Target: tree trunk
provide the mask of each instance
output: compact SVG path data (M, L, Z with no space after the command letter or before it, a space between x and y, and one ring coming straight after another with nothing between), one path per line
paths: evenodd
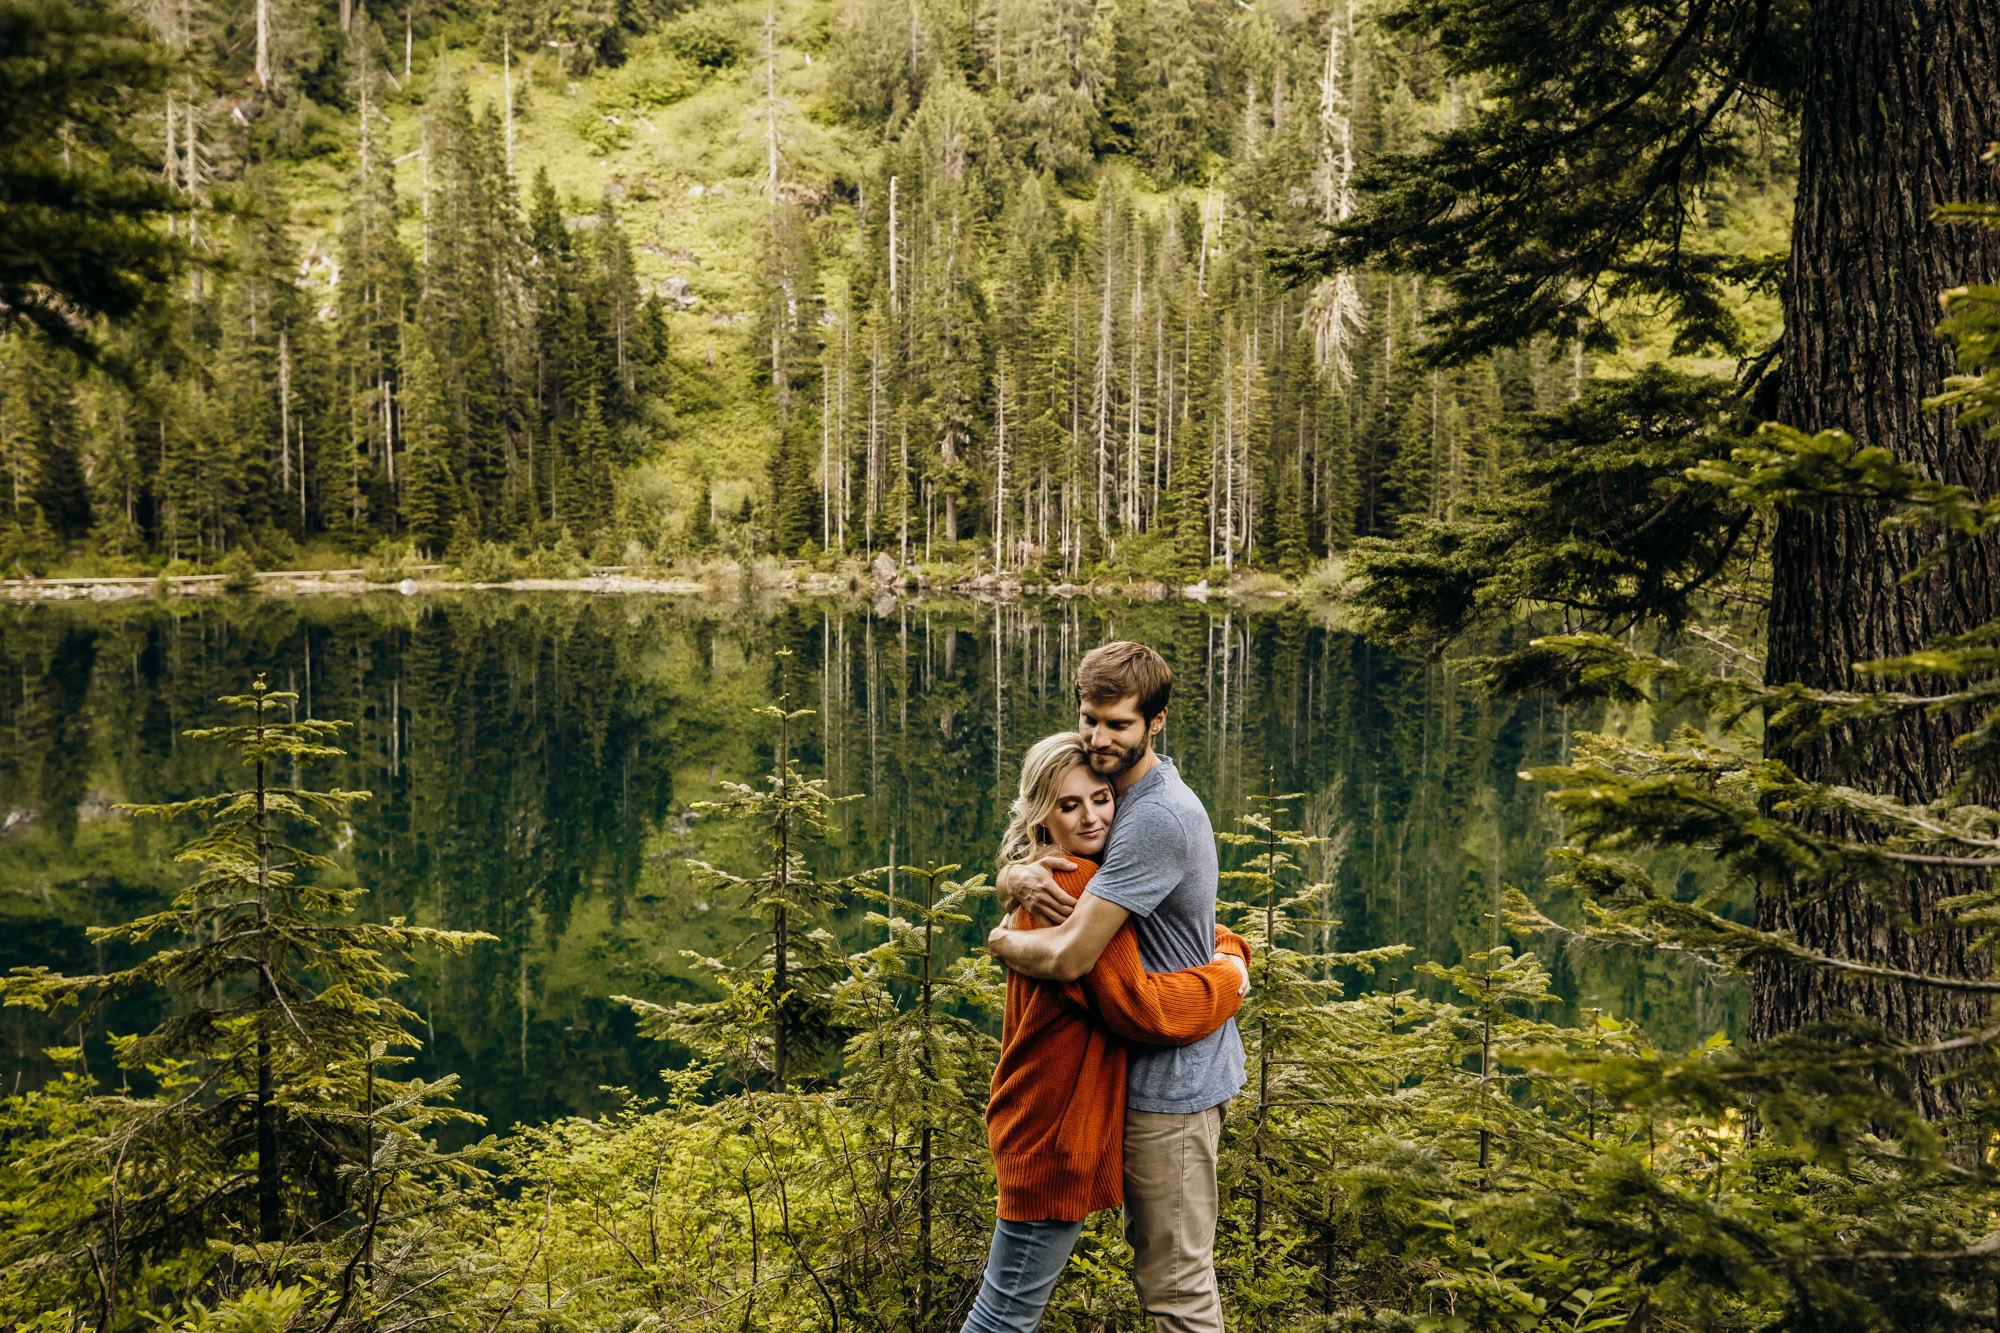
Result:
M2000 491L2000 448L1920 405L1940 389L1951 359L1935 333L1942 289L2000 278L2000 235L1928 220L1942 202L2000 200L2000 171L1978 159L2000 132L2000 11L1987 0L1824 0L1814 5L1802 114L1800 175L1784 312L1786 339L1779 419L1808 432L1837 428L1919 465L1927 475L1989 494ZM1936 541L1927 532L1880 532L1878 510L1858 506L1782 513L1774 542L1767 678L1823 688L1855 687L1854 663L1904 653L1937 635L1961 633L2000 614L2000 549L1980 544L1925 580L1898 582ZM1894 915L1861 886L1794 886L1761 894L1756 922L1833 955L1924 972L1986 976L1991 962L1961 933L1914 934L1891 923ZM1857 984L1820 971L1767 965L1753 977L1751 1036L1759 1040L1844 1011L1860 1012L1906 1037L1927 1037L1979 1021L1983 1001L1919 986ZM1950 781L1952 741L1964 720L1924 717L1860 746L1843 736L1796 746L1774 735L1769 748L1808 779L1858 782L1905 800L1933 800ZM1937 919L1940 899L1976 888L1979 876L1931 874L1900 881L1887 891L1918 926ZM1921 1106L1933 1117L1953 1112L1958 1094L1919 1069Z
M772 1087L781 1093L786 1089L788 1049L787 1028L790 993L788 946L788 908L780 906L774 910L773 933L773 985L772 989L773 1067ZM791 799L789 756L789 716L781 714L776 765L779 776L778 796L781 803L776 828L773 886L781 902L789 897L788 879L790 850L789 839L791 812L788 804ZM788 714L790 705L789 691L781 685L781 708Z
M934 1160L934 1124L930 1102L935 1084L935 1072L930 1061L933 993L932 961L937 879L938 875L934 862L926 862L926 870L923 954L919 997L922 1039L919 1048L922 1097L922 1117L918 1168L919 1234L919 1278L917 1327L920 1333L929 1333L933 1326L933 1252L932 1248L934 1207L932 1176Z
M260 90L268 91L272 82L272 65L270 55L270 0L257 0L255 11L255 59L254 70Z
M789 997L788 956L788 912L780 906L774 913L774 940L772 1002L773 1062L771 1087L782 1093L786 1088L788 1051L787 1046L787 1004Z
M277 998L270 959L261 956L268 943L261 944L257 1015L259 1033L256 1048L257 1097L256 1106L257 1190L259 1218L258 1240L267 1243L279 1240L282 1232L281 1162L278 1134L273 1044L268 1033ZM258 858L257 929L261 935L270 927L271 843L267 821L267 793L265 763L260 757L255 770L256 847ZM261 679L257 724L260 742L264 720Z

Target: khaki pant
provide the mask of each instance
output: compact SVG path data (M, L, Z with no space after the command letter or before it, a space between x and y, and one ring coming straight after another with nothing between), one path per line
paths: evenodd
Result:
M1134 1253L1133 1279L1143 1308L1153 1318L1155 1333L1222 1333L1223 1321L1212 1257L1218 1216L1217 1159L1223 1116L1221 1106L1193 1114L1170 1114L1128 1110L1124 1146L1124 1234Z

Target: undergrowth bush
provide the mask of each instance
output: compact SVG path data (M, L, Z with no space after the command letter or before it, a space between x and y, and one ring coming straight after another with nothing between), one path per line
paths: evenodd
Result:
M422 559L413 542L406 540L384 539L372 549L362 568L362 578L367 582L389 584L417 576Z
M479 584L506 583L520 577L520 563L511 549L504 544L480 540L467 546L448 570L455 581Z
M564 528L553 543L536 547L520 561L520 577L542 579L575 579L589 575L589 566L568 529Z
M666 49L687 62L706 70L719 70L738 63L748 54L749 46L736 26L715 10L703 8L679 15L661 26L657 38Z
M142 577L152 574L158 564L131 554L123 555L99 551L93 552L86 551L63 560L50 571L54 576L68 578L105 577Z
M703 69L676 53L659 51L655 41L642 40L634 54L646 57L632 59L619 69L599 79L592 100L595 111L602 114L634 109L644 110L662 108L682 100L699 90L704 79Z
M228 552L221 563L222 580L221 589L225 594L244 594L255 592L258 587L256 563L247 551L239 547Z

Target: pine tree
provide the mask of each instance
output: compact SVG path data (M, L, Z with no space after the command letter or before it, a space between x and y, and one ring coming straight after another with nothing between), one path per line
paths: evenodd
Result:
M137 454L135 414L124 391L103 378L84 385L81 416L85 430L93 442L91 483L94 523L90 540L97 549L115 557L135 555L146 548L146 535L139 525L139 506L146 482Z
M1153 0L1145 7L1143 37L1137 47L1143 54L1134 114L1136 144L1157 175L1169 181L1187 176L1208 152L1213 125L1206 113L1209 74L1214 55L1211 28L1216 23L1205 0Z
M373 1217L379 1107L395 1107L389 1119L420 1129L443 1116L432 1104L456 1081L401 1083L378 1076L386 1051L417 1045L404 1026L417 1017L387 992L400 975L391 960L430 950L458 953L489 935L352 919L363 890L307 883L303 872L331 869L334 861L289 842L285 825L308 829L368 798L368 793L281 785L280 773L344 753L328 743L346 724L293 717L297 695L269 689L260 676L249 693L220 700L250 720L186 733L230 748L249 771L249 786L187 801L126 807L144 818L202 820L207 827L177 855L200 870L167 909L92 932L107 945L143 948L164 935L181 941L125 969L94 976L61 976L44 967L16 968L0 986L6 1002L40 1008L158 989L172 1000L173 1015L145 1035L115 1039L119 1067L161 1080L155 1096L105 1095L95 1101L96 1132L52 1146L37 1166L45 1191L101 1179L111 1161L108 1207L79 1215L37 1248L95 1257L72 1271L97 1272L105 1315L143 1279L144 1266L234 1230L264 1246L315 1236L356 1205Z
M634 1010L646 1035L682 1041L726 1067L747 1086L758 1077L773 1091L818 1080L825 1060L845 1036L831 1008L832 985L846 970L833 936L813 922L864 881L851 877L821 881L809 867L805 856L812 842L831 833L828 816L841 799L826 793L824 779L804 779L792 750L792 725L813 711L788 709L789 691L759 712L776 721L775 756L763 790L746 784L725 784L735 793L728 801L701 803L697 808L758 829L768 863L761 873L745 877L698 860L688 863L711 886L743 894L743 903L765 926L743 944L757 947L748 959L697 958L697 967L715 980L725 998L663 1006L628 996L612 997ZM777 670L786 671L790 654L780 649Z
M29 325L53 344L96 357L102 321L165 330L171 283L191 254L185 236L159 224L184 208L171 186L157 175L158 157L137 143L131 128L157 106L156 100L179 72L170 52L150 41L136 19L112 7L74 5L55 0L11 0L0 12L0 85L8 89L8 114L0 131L0 199L6 200L8 245L0 264L0 333Z
M1412 377L1394 402L1389 439L1395 451L1383 479L1384 514L1389 521L1436 518L1433 503L1437 482L1434 448L1437 401L1434 389L1423 377Z
M575 390L576 363L583 358L586 339L581 322L572 238L545 167L538 169L532 186L528 225L528 245L532 277L531 304L534 322L534 397L537 415L529 453L528 481L535 515L555 524L561 513L560 497L569 469L571 396Z
M713 516L713 481L705 475L698 479L697 490L691 505L686 530L688 546L693 554L705 556L713 547L716 537Z
M213 520L219 547L235 547L253 526L268 518L269 466L279 432L273 360L274 340L264 338L270 324L255 317L261 294L253 283L240 280L222 282L214 301L224 312L224 327L214 354L214 465L227 483L227 498L217 503Z
M991 36L980 44L990 62L995 88L1001 94L1010 132L1021 141L1023 161L1033 170L1071 178L1091 164L1093 145L1099 131L1099 109L1108 93L1118 8L1109 0L1032 0L1026 4L995 3L983 18Z
M1226 1174L1251 1203L1239 1298L1263 1325L1264 1312L1299 1302L1310 1267L1279 1265L1272 1238L1280 1211L1292 1211L1292 1223L1311 1231L1325 1215L1323 1183L1332 1166L1325 1137L1311 1132L1312 1111L1335 1090L1320 1084L1326 1052L1354 1042L1352 1010L1339 1004L1341 969L1366 973L1409 952L1406 944L1338 954L1323 947L1337 925L1329 914L1330 881L1296 885L1303 855L1327 849L1328 839L1283 826L1299 794L1277 794L1267 782L1266 793L1250 798L1257 809L1238 820L1246 831L1218 833L1220 844L1253 852L1239 868L1222 872L1223 883L1243 891L1244 899L1219 905L1237 915L1237 929L1252 945L1251 992L1237 1021L1247 1038L1251 1104L1247 1134L1232 1145ZM1336 844L1320 863L1337 865L1344 848Z
M851 977L837 993L854 1033L847 1041L841 1092L885 1142L878 1187L887 1229L901 1241L901 1252L883 1265L903 1289L907 1326L918 1333L947 1326L942 1314L964 1308L971 1292L951 1290L949 1274L974 1275L986 1240L984 1100L997 1048L967 1013L1000 1009L1004 995L997 965L983 953L964 956L942 971L937 964L938 935L972 920L965 908L987 892L982 876L958 882L956 865L898 866L862 893L882 906L866 916L865 925L885 929L885 942L850 959ZM905 1239L896 1200L907 1194L915 1204L914 1246ZM895 989L910 991L914 1002L905 1008L896 1004ZM911 888L900 898L895 891L898 873ZM909 1157L906 1177L897 1161Z
M297 282L299 266L296 250L282 224L283 200L273 176L261 168L251 170L244 190L252 202L246 216L229 220L227 235L228 269L216 279L220 291L206 304L217 312L220 325L208 357L240 467L242 527L252 532L303 528L295 493L304 466L302 429L307 413L305 364L321 349L311 309Z
M1748 423L1729 389L1710 380L1651 370L1626 383L1596 385L1574 405L1520 423L1517 461L1506 469L1494 498L1457 520L1414 519L1402 539L1358 543L1359 565L1369 580L1358 601L1373 632L1414 646L1437 646L1527 599L1562 607L1566 626L1615 633L1653 619L1675 628L1700 615L1711 591L1741 578L1750 559L1751 511L1712 488L1688 486L1687 469L1747 441ZM1496 674L1519 683L1568 689L1567 671L1532 646L1497 659Z
M33 349L17 334L0 343L5 362L0 362L0 469L5 487L4 500L9 526L18 526L41 519L37 495L42 485L42 467L46 451L41 442L44 425L37 401L38 378Z
M442 373L421 326L409 325L401 361L405 386L403 417L409 476L405 493L404 510L407 531L423 553L441 555L450 538L460 510L457 481L452 470L451 457L454 432Z
M1838 429L1940 477L1971 482L1988 476L1991 451L1975 432L1923 409L1950 370L1932 335L1938 274L1974 284L2000 277L2000 236L1950 227L1933 214L1945 202L1989 205L2000 199L2000 178L1977 162L2000 130L2000 40L1992 13L1922 0L1820 4L1796 22L1772 22L1769 8L1745 0L1658 25L1622 4L1591 21L1636 22L1634 43L1580 42L1560 7L1469 1L1396 10L1393 27L1479 34L1454 60L1454 72L1501 91L1423 151L1382 157L1362 177L1365 205L1296 271L1314 274L1377 263L1436 274L1454 299L1426 355L1452 361L1541 334L1612 348L1611 310L1641 300L1664 312L1679 349L1749 350L1729 289L1790 273L1783 289L1785 344L1763 412L1809 433ZM1855 685L1854 662L1914 652L1938 633L1968 633L2000 611L2000 581L1985 577L1948 584L1925 572L1933 550L1882 531L1879 511L1786 509L1773 536L1768 673L1773 681L1831 690ZM1859 883L1768 886L1758 900L1761 923L1870 966L1900 962L1959 974L1986 957L1969 936L1900 927L1930 920L1973 883L1942 870L1898 885L1899 899L1885 904ZM1767 102L1795 109L1800 172L1788 257L1745 261L1688 228L1711 180L1748 166L1744 113ZM1753 988L1753 1031L1761 1038L1852 1010L1891 1020L1915 1042L1979 1021L1982 1003L1926 991L1895 1004L1876 991L1780 968L1760 970ZM1774 731L1769 752L1810 780L1856 770L1878 774L1884 798L1917 803L1940 799L1951 779L1956 728L1913 720L1862 759L1823 736L1804 742ZM1914 128L1886 151L1851 128L1863 122ZM1881 363L1864 388L1849 368L1877 360L1888 346L1912 349ZM1956 1114L1956 1094L1940 1087L1927 1093L1938 1115ZM1861 592L1883 579L1907 590L1892 600ZM1872 266L1848 262L1857 245L1879 256ZM1933 107L1968 109L1942 122Z
M1979 1137L1972 1123L1937 1119L1939 1087L1989 1087L1999 1069L1993 1032L1983 1024L1933 1042L1913 1042L1887 1024L1854 1014L1732 1047L1719 1035L1686 1057L1643 1047L1526 1057L1532 1071L1571 1082L1587 1115L1615 1106L1644 1112L1644 1142L1576 1174L1557 1194L1468 1209L1450 1227L1461 1254L1489 1219L1505 1218L1510 1248L1573 1256L1560 1280L1596 1291L1669 1238L1684 1257L1612 1298L1697 1327L1723 1328L1737 1316L1703 1306L1718 1271L1782 1322L1817 1323L1831 1310L1850 1328L1974 1327L1996 1315L1992 1287L1967 1262L1990 1245L1991 1179L1961 1167ZM1864 664L1862 690L1826 691L1681 656L1639 651L1601 632L1548 635L1536 650L1571 680L1573 697L1616 698L1709 717L1707 731L1685 727L1665 742L1586 733L1568 763L1536 771L1569 826L1553 887L1583 898L1582 924L1559 923L1517 890L1505 894L1509 923L1629 954L1673 953L1740 976L1779 966L1804 977L1859 974L1913 1011L1926 991L1989 994L1982 961L1950 971L1936 958L1911 966L1874 965L1738 916L1715 892L1686 892L1687 858L1715 858L1725 884L1860 883L1887 900L1940 863L1988 865L1992 855L1984 808L1966 803L1991 777L1988 624L1970 638L1941 637L1922 658ZM1943 561L1969 554L1992 522L1990 502L1845 435L1768 426L1730 454L1691 468L1694 480L1745 506L1828 508L1868 497L1900 526L1938 526ZM1761 751L1768 728L1808 737L1838 735L1850 757L1915 711L1972 704L1974 719L1955 784L1942 799L1914 805L1862 788L1812 779ZM1988 284L1955 299L1953 326L1968 373L1947 390L1974 421L1990 421L2000 396L1981 362L1996 289ZM1697 1179L1676 1184L1674 1154L1654 1151L1656 1126L1713 1125ZM1957 900L1930 926L1941 933L1970 928L1990 911L1991 885ZM1480 1149L1496 1161L1513 1132L1483 1128L1516 1100L1482 1089ZM1469 996L1485 986L1477 958L1448 975ZM1941 683L1934 696L1897 688L1914 668ZM1803 1229L1776 1202L1810 1196L1814 1213ZM1720 626L1698 639L1739 660ZM1834 819L1772 817L1805 808Z
M794 555L811 542L819 528L821 500L813 485L813 464L820 450L819 432L804 417L795 417L785 425L771 461L770 477L774 499L770 537L776 551Z
M1042 341L1050 334L1044 303L1054 272L1053 242L1056 226L1040 176L1029 176L1011 197L1000 221L1000 253L997 257L998 289L992 324L995 484L996 537L1005 537L1007 549L996 556L1008 564L1015 553L1040 542L1039 508L1036 501L1039 474L1045 470L1056 446L1051 389Z
M358 160L339 234L340 283L336 290L336 354L333 447L322 450L320 471L324 521L330 529L358 542L370 530L387 530L395 516L388 501L391 450L395 443L399 369L395 360L402 343L401 327L414 303L412 262L397 236L395 188L376 122L373 58L366 39L354 42L353 78L359 101Z
M425 204L423 291L414 313L424 326L446 384L455 430L449 460L480 531L497 537L512 531L523 481L513 475L510 429L514 423L507 317L502 296L516 281L513 184L506 174L492 115L475 119L462 84L446 91L427 106L424 127L428 182ZM579 378L596 379L594 364L580 369Z
M1289 577L1296 577L1304 573L1308 555L1306 532L1307 511L1301 479L1295 465L1288 459L1272 464L1273 477L1269 486L1268 519L1266 540L1271 568Z
M34 466L33 502L54 534L65 542L81 538L91 526L91 501L86 481L82 431L77 408L75 376L67 354L40 344L40 337L30 334L18 338L20 355L10 369L20 379L11 391L21 394L24 407L32 419L31 431L39 457Z

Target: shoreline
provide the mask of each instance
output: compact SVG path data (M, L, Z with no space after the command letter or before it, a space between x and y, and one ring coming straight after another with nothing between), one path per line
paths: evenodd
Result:
M737 568L734 578L695 578L666 571L635 572L628 566L593 566L590 575L570 578L522 578L501 582L472 582L424 576L444 566L432 566L394 582L370 579L363 568L258 572L255 592L225 592L223 574L19 579L0 580L0 602L18 605L85 602L99 604L155 599L164 585L171 597L290 597L397 593L405 596L466 591L569 592L624 596L720 596L736 601L769 594L800 596L862 596L885 599L944 594L997 602L1029 597L1138 599L1148 601L1339 601L1340 596L1290 583L1274 586L1270 576L1214 588L1205 581L1187 585L1160 583L1029 584L988 572L969 579L935 580L913 570L892 581L792 568Z

